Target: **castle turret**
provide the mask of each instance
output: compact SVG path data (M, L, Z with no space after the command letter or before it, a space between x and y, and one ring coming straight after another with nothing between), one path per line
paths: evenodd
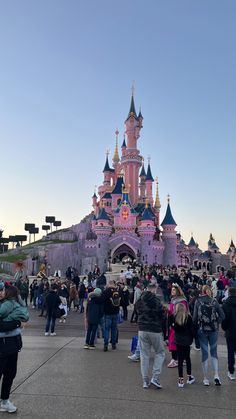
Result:
M101 271L101 272L105 272L107 270L108 262L108 258L109 244L108 239L111 233L112 229L110 222L110 219L106 212L104 208L101 208L94 230L97 236L97 263Z
M111 180L112 175L114 171L114 169L110 168L109 162L108 160L108 156L109 152L107 152L106 155L106 160L105 165L103 170L104 176L104 178L103 185L107 187L108 186L110 186Z
M97 205L97 198L96 191L96 187L95 185L94 195L93 193L92 200L92 204L94 212L96 213Z
M137 148L137 141L139 137L140 130L142 126L140 122L142 118L138 117L136 113L134 102L133 92L132 91L131 103L129 112L127 118L125 122L127 139L127 146L123 155L123 151L122 153L121 163L124 170L125 176L125 184L130 186L130 200L133 205L137 203L139 199L139 170L141 166L142 162L142 158L138 149Z
M122 157L124 155L127 147L125 137L125 133L124 136L123 142L121 147L122 153Z
M144 166L144 159L142 162L142 166L141 171L139 176L140 178L140 201L143 202L145 201L146 191L146 183L145 185L146 178L146 174Z
M115 209L119 204L121 200L122 194L123 178L124 177L120 174L117 179L116 184L111 194L112 198L112 208Z
M150 164L150 159L149 157L149 161L148 165L146 178L145 182L146 186L146 196L150 204L153 205L153 199L152 188L152 184L154 181L151 171Z
M148 204L148 200L146 200L146 205L144 210L142 216L138 230L141 239L140 242L141 262L144 263L150 264L154 263L153 250L153 240L156 229L155 225L154 224L154 216L150 209Z
M194 246L194 248L198 246L197 245L192 235L191 238L188 244L188 246L193 248Z
M163 259L163 263L165 266L168 265L172 266L173 265L177 266L177 240L176 233L175 229L177 225L172 215L169 200L170 202L169 195L168 197L168 203L165 217L161 225L163 228L162 238L164 242L165 247L164 248Z

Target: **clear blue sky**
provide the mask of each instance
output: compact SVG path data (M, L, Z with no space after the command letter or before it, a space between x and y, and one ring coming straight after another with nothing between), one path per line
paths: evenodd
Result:
M24 223L33 222L40 228L46 215L54 215L66 227L79 222L82 217L91 211L91 198L95 186L101 184L106 149L114 150L116 127L120 132L120 145L123 137L125 119L130 105L131 85L135 80L135 101L137 110L141 104L144 119L138 148L146 158L150 154L153 177L158 175L163 219L166 206L166 194L170 194L173 215L185 240L189 241L191 232L204 250L211 231L223 251L227 250L231 237L236 241L235 211L236 113L236 0L149 0L145 2L138 0L95 0L91 1L67 0L14 0L10 1L0 0L0 147L1 163L0 167L1 191L0 227L4 229L4 235L24 233Z

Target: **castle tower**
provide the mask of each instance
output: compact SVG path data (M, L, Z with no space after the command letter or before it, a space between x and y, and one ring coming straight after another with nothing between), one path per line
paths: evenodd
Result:
M146 191L146 183L145 185L146 178L146 174L144 166L144 161L143 159L141 171L139 176L140 178L140 201L143 202L145 201Z
M97 264L102 272L106 272L108 264L108 256L109 248L108 239L111 233L112 229L110 222L110 220L104 208L102 208L99 215L97 219L97 222L94 228L94 230L97 236L97 246L96 250L97 258Z
M146 186L146 196L148 200L152 207L153 203L152 185L152 184L154 181L153 177L152 176L150 165L150 157L148 160L148 165L146 178L145 182Z
M158 229L160 226L160 213L161 205L159 196L158 179L156 176L156 194L154 206L156 217L156 222Z
M142 217L138 231L141 238L140 244L141 262L145 264L150 264L154 263L153 250L153 239L155 232L156 228L154 224L154 217L148 206L148 200L146 200L146 206L143 212Z
M96 214L97 206L97 198L96 191L96 187L95 185L94 193L92 197L92 206L95 214Z
M124 156L126 151L127 145L126 146L125 133L124 136L123 142L121 148L122 152L122 156Z
M140 130L142 127L142 122L143 118L140 112L139 116L137 116L135 108L133 93L132 91L131 103L129 113L127 118L125 122L127 139L127 146L124 154L122 153L121 163L124 170L125 178L125 184L130 187L130 200L132 205L136 204L139 199L139 170L141 166L142 162L142 158L138 149L137 148L137 141L139 137Z
M163 265L171 265L169 266L176 265L177 267L177 240L176 233L175 229L177 225L172 215L169 202L170 200L168 195L168 203L165 217L161 225L163 228L162 238L164 242L165 248L164 246L163 261Z
M106 160L105 165L103 171L104 175L104 179L103 184L104 186L109 187L111 182L111 178L114 171L114 169L110 168L109 164L108 157L109 152L107 150L106 156Z

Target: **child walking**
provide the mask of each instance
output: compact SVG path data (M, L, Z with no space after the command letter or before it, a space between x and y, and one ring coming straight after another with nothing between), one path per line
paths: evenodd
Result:
M172 315L170 321L173 328L175 332L175 341L177 350L178 364L178 375L179 373L178 385L179 389L184 387L183 364L184 360L186 360L187 374L187 384L191 384L194 383L195 379L192 375L191 363L190 354L190 346L193 340L194 330L192 319L188 309L185 304L181 303L176 305L175 315Z

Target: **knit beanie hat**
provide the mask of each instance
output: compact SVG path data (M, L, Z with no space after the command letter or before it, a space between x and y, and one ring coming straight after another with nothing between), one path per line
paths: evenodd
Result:
M103 291L99 288L96 288L95 287L94 292L97 296L101 296L102 292Z

